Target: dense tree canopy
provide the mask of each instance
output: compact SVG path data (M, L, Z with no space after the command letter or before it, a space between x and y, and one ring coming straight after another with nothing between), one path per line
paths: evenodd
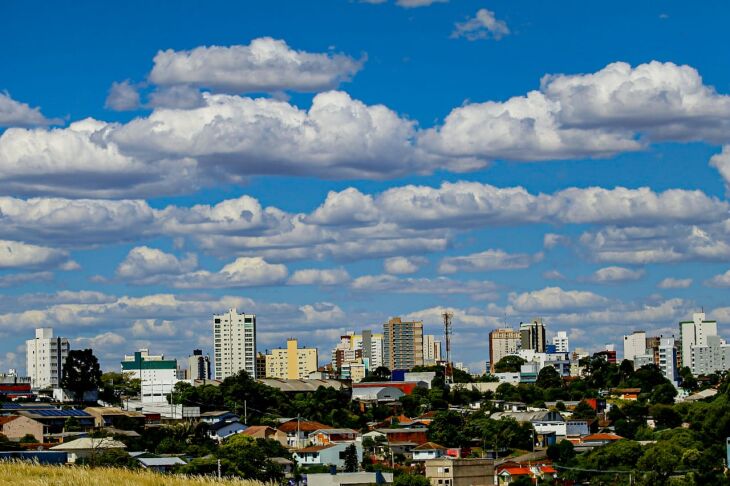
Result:
M82 401L85 392L98 390L102 383L101 380L102 375L98 360L94 355L91 349L86 349L82 350L70 350L63 367L63 371L61 383L62 388L69 391L77 401Z

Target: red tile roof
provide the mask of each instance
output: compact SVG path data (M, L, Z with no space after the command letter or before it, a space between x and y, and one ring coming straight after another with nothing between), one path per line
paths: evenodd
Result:
M597 433L595 434L589 435L582 438L582 442L599 441L613 441L622 439L624 438L615 434L607 433Z
M300 420L298 423L297 420L292 420L282 424L277 427L279 431L280 430L284 432L294 432L298 430L305 432L313 432L317 430L324 429L328 429L332 427L315 421L308 421Z
M13 416L0 416L0 427L7 423L8 423L18 418L18 416Z
M502 472L506 472L511 476L528 475L532 475L532 474L529 468L525 467L509 467L500 471L500 475Z
M298 453L317 452L326 449L333 447L334 447L334 444L328 444L330 445L312 446L302 448L295 451Z

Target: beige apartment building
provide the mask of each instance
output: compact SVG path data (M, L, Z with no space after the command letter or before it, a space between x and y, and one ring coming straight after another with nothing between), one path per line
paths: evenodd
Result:
M415 366L420 366L424 365L423 326L423 321L403 321L399 316L391 319L383 325L384 329L383 352L384 362L383 364L391 370L402 369L411 369Z
M490 486L494 484L494 462L492 459L472 458L462 458L458 459L446 458L439 458L425 461L425 475L430 481L432 486Z
M521 344L521 335L519 331L507 328L503 329L495 329L489 333L490 373L494 373L494 366L503 358L508 355L516 354L520 348Z
M272 350L271 353L266 355L266 378L293 379L298 379L307 378L310 373L317 371L318 365L318 354L316 348L299 348L297 339L288 339L286 348L277 348Z

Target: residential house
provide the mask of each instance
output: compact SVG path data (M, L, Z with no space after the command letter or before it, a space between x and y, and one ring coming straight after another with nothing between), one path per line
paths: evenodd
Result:
M328 466L334 466L338 469L343 469L345 465L344 461L345 457L345 449L351 445L355 445L358 461L358 463L362 462L363 452L362 446L358 441L351 443L331 443L327 445L318 445L301 448L293 452L293 457L299 466L319 465Z
M29 434L33 436L39 444L44 442L44 425L40 422L24 416L18 415L0 416L0 432L11 440L19 440Z
M422 461L434 459L438 459L442 457L446 454L447 448L433 442L427 442L412 449L413 459L415 461Z
M425 475L430 481L432 486L492 486L494 483L494 461L490 459L465 458L459 459L445 458L425 460Z
M287 437L285 433L269 426L250 426L241 433L243 434L257 439L276 440L284 446L287 446Z
M364 434L363 437L369 436L374 439L379 435L385 436L390 446L394 443L412 443L416 446L428 442L427 433L427 429L423 428L416 428L412 429L408 428L382 428Z
M178 457L146 457L143 456L135 458L142 468L161 473L165 473L172 472L176 466L184 465L187 463Z
M111 449L126 449L126 445L119 441L109 438L80 438L51 447L50 450L66 452L68 455L68 463L75 463L81 460L85 460Z
M310 421L295 419L290 419L282 423L276 428L287 435L287 447L300 448L308 444L308 435L317 430L330 428L329 426L315 421Z
M241 433L245 431L247 426L237 421L219 421L209 426L208 435L215 440L221 441L233 435Z
M496 467L496 480L494 484L499 486L508 485L514 481L522 477L527 477L534 485L546 480L553 480L557 478L557 470L550 464L521 464L510 461Z
M582 437L579 445L583 447L599 447L622 439L624 438L616 434L608 433L597 433Z
M240 421L239 416L231 412L226 410L227 411L212 411L201 413L200 417L201 421L205 422L209 424L214 424L222 421L226 421L230 422L235 421Z
M329 428L325 429L320 429L313 432L308 435L309 441L314 445L325 445L337 442L351 442L356 440L361 436L358 432L352 429L346 428Z

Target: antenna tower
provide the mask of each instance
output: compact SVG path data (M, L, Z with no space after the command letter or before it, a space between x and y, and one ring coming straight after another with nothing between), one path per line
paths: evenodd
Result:
M447 385L453 383L453 371L451 359L451 338L452 328L451 330L453 313L445 310L442 314L444 325L446 355L445 374L445 381Z

